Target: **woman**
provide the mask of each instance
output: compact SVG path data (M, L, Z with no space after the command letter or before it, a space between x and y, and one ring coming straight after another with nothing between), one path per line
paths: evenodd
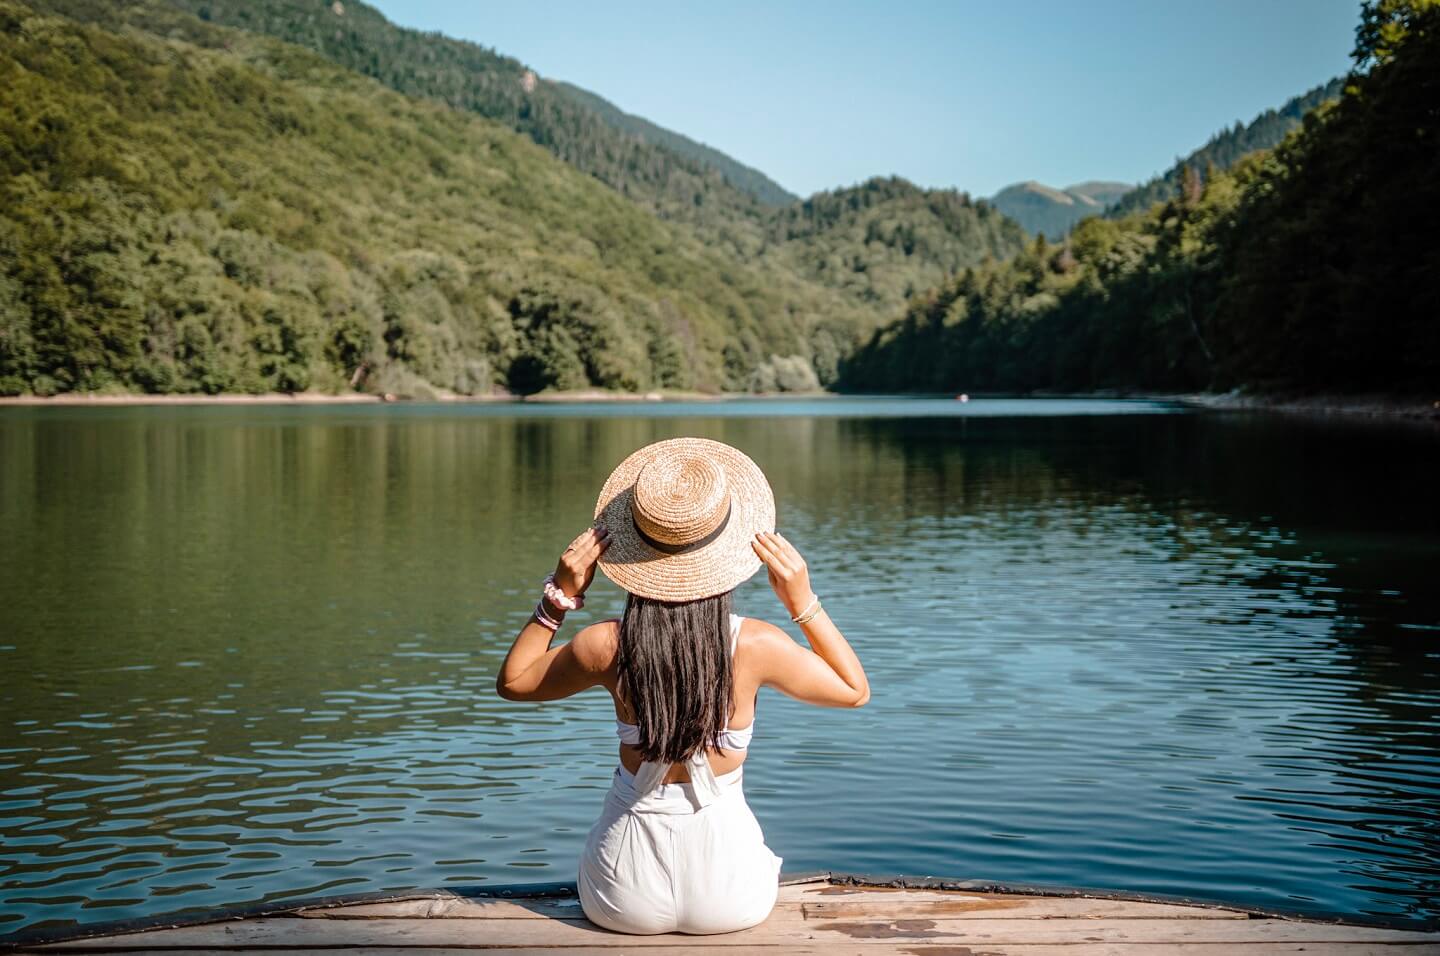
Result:
M858 708L870 698L863 666L813 593L802 556L774 528L774 497L759 467L741 452L717 441L683 438L654 443L627 457L605 483L595 510L596 523L566 548L532 616L516 639L496 679L499 695L510 700L553 701L599 685L613 696L620 757L602 814L590 832L580 863L578 887L585 915L602 927L626 933L719 933L739 930L763 921L775 904L781 858L770 851L744 797L740 780L754 724L757 690L766 685L809 704ZM776 594L811 645L804 649L770 623L731 614L731 591L764 563ZM584 627L567 645L549 647L566 611L580 606L597 567L629 594L622 618Z

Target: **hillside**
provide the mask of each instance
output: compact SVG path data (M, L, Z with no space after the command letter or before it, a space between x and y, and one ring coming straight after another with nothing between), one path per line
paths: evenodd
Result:
M1250 154L1225 172L1213 166L1208 180L1190 174L1178 196L1121 220L1087 218L1059 247L1039 239L1012 261L974 269L913 302L902 319L883 328L842 366L841 385L848 390L948 392L1121 389L1163 391L1236 388L1287 393L1364 393L1436 397L1440 374L1440 245L1423 210L1440 207L1440 70L1440 4L1400 2L1364 7L1354 58L1359 65L1336 102L1322 105L1271 152Z
M1032 181L1027 181L1009 186L997 193L990 201L999 211L1015 220L1031 235L1043 235L1052 240L1061 239L1078 222L1086 216L1102 214L1109 205L1134 188L1129 184L1091 181L1060 189Z
M155 3L117 3L134 23L148 30L171 28L156 8L164 5L214 23L263 34L308 48L346 69L354 70L406 95L430 99L486 117L523 134L559 158L665 217L713 224L750 218L762 211L761 199L736 181L741 180L773 200L773 182L725 156L722 170L713 163L723 155L695 144L684 153L673 150L683 138L653 126L625 125L594 100L576 95L576 89L536 75L520 61L474 43L396 26L371 6L355 0L160 0ZM44 5L70 16L98 16L98 0L60 0Z
M857 186L817 194L802 202L775 211L768 234L773 246L770 254L807 276L846 293L890 316L900 313L909 297L962 270L989 260L1009 258L1024 246L1024 231L988 204L953 190L924 190L900 178L874 178Z
M807 214L792 202L778 209L766 204L790 197L768 178L709 148L622 111L601 98L570 85L528 76L523 64L472 43L398 27L363 3L346 4L340 16L323 0L163 0L173 7L203 13L210 19L302 45L405 94L429 98L491 118L529 137L569 164L596 177L653 212L689 227L699 242L729 257L791 272L851 294L874 325L897 314L908 291L927 288L960 266L994 255L1012 255L1020 242L985 240L995 224L984 222L978 207L967 200L937 218L929 203L907 198L888 206L881 234L932 233L935 239L896 254L848 219L826 219L840 232L822 237L808 230L800 242L790 244L785 223ZM126 18L156 30L174 29L148 3L131 6ZM873 262L885 266L874 280L856 274ZM72 12L83 0L44 0ZM981 243L973 251L957 248L969 235ZM901 221L908 212L919 217L913 224Z
M0 0L0 85L8 94L0 118L0 393L105 390L202 392L365 388L418 394L577 387L734 389L781 379L776 370L807 370L787 382L812 383L815 342L837 352L873 319L835 292L764 262L745 263L704 246L679 224L665 222L510 130L469 113L402 96L299 47L201 22L154 5L81 4L92 24L47 16L13 0ZM106 28L146 20L164 35Z
M368 7L279 0L204 5L206 20L184 13L181 0L33 0L30 7L66 18L46 28L90 50L123 40L140 51L104 64L50 58L43 72L28 64L40 54L18 31L8 70L35 109L10 116L16 143L3 186L20 198L3 213L16 251L1 301L16 301L0 332L0 390L139 389L149 391L343 390L350 386L414 393L585 387L737 389L810 388L833 381L840 359L911 294L964 267L1018 250L1022 232L993 210L956 193L862 187L775 209L730 185L721 172L612 127L573 93L529 76L519 63L477 46L396 28ZM89 230L108 249L125 248L127 277L97 284L65 276L76 235ZM182 230L197 256L175 265L155 245L174 217L199 217ZM332 301L305 276L311 258L342 270L346 298ZM292 315L282 320L253 293L280 276L290 285ZM168 115L162 80L217 106ZM545 144L546 154L495 148L497 124ZM30 229L46 202L70 212L67 230ZM244 69L249 98L233 102L214 77ZM151 68L155 45L186 51L178 73ZM268 128L262 120L276 102L289 102L303 122ZM344 64L351 62L420 98L402 99ZM256 32L262 28L306 39L325 56ZM237 243L253 261L243 269L223 259ZM394 123L410 149L395 148L380 133ZM256 128L264 132L231 144L233 130ZM354 206L345 226L324 216ZM219 19L248 22L254 32L218 25ZM325 114L344 95L347 114ZM838 203L846 215L813 214ZM414 298L395 287L424 286Z
M1336 78L1292 99L1279 108L1265 111L1245 125L1237 121L1231 128L1219 132L1199 148L1179 160L1165 172L1113 201L1106 213L1112 219L1148 210L1155 204L1175 198L1179 194L1186 167L1204 176L1206 169L1228 170L1247 154L1274 148L1299 126L1304 115L1323 103L1336 99L1342 93L1343 79Z
M627 113L599 95L562 81L552 81L554 88L568 95L577 102L590 109L614 127L719 171L728 183L768 205L778 206L788 204L799 199L763 173L736 160L720 151L657 125L644 118Z

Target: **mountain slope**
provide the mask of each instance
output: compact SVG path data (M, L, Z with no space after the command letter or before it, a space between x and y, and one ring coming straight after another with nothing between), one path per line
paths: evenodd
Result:
M753 196L764 204L778 206L797 201L798 197L786 190L763 173L739 162L726 154L683 135L659 126L642 117L627 113L599 95L562 81L551 81L555 88L594 112L611 125L627 133L718 170L731 185Z
M45 16L14 0L0 0L0 87L8 91L0 122L0 392L126 389L167 392L369 388L416 393L599 387L743 388L780 359L810 362L814 341L849 342L871 319L840 295L766 263L745 263L703 246L684 227L663 221L508 129L465 112L400 95L296 46L210 24L149 4L138 18L108 2L78 3L92 23ZM158 35L133 29L139 19L152 23Z
M1130 184L1091 181L1059 190L1031 180L1007 186L993 197L990 202L1004 214L1016 220L1030 234L1042 234L1052 240L1059 240L1083 217L1101 214L1108 205L1133 188Z
M1204 176L1208 167L1223 171L1231 168L1244 156L1256 151L1274 148L1299 125L1304 115L1321 104L1340 97L1344 80L1336 78L1287 101L1278 109L1266 110L1248 124L1236 123L1230 128L1216 134L1202 146L1174 164L1171 168L1113 202L1106 214L1114 218L1147 210L1156 203L1169 200L1178 195L1186 167Z
M875 178L856 186L818 194L775 213L768 233L774 245L770 253L804 274L891 315L897 314L910 296L934 286L955 273L988 260L1008 258L1023 248L1025 237L1019 226L989 204L953 190L924 190L901 178Z
M370 7L351 2L340 15L324 0L166 0L171 6L203 13L211 19L296 43L408 95L424 96L500 121L668 220L690 226L699 241L730 258L804 276L811 281L847 292L876 325L900 311L908 292L929 287L951 272L991 255L1012 255L1021 243L985 238L997 222L985 222L968 198L946 214L938 227L953 234L940 241L933 211L922 202L891 204L887 230L908 233L935 233L937 242L921 243L900 256L880 251L866 229L851 229L852 223L833 220L841 233L822 237L808 231L800 243L788 242L784 223L806 213L761 204L754 194L780 199L760 174L742 177L740 165L708 167L695 157L708 148L623 113L604 100L573 87L531 77L519 62L467 42L395 26ZM877 279L856 279L853 267L876 261L877 255L887 266ZM70 9L96 0L45 0ZM969 252L955 247L968 235L980 243ZM920 218L910 224L896 219L901 207ZM755 194L737 189L726 176L738 176ZM656 146L640 136L649 134L662 143ZM137 24L146 22L142 13L131 13ZM821 361L821 377L828 373L829 361ZM823 192L813 202L829 203Z
M1066 192L1075 195L1084 197L1106 206L1110 205L1135 188L1133 184L1108 181L1088 181L1066 187Z
M398 26L360 0L165 0L170 6L211 22L267 35L308 48L338 64L361 73L407 95L428 98L490 118L525 135L561 159L669 218L708 222L744 219L760 212L758 197L733 184L729 177L746 168L730 159L724 170L709 163L716 157L693 149L686 155L672 149L679 137L660 144L658 126L651 138L617 126L613 116L576 96L574 90L537 76L519 61L476 44ZM62 3L63 12L76 16L78 3ZM130 13L144 27L144 5ZM735 177L756 184L764 177L752 170L753 177Z

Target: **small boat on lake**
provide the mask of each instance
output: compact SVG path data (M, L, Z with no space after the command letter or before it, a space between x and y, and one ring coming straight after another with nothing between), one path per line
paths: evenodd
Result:
M148 952L223 953L328 951L388 954L475 951L492 953L635 952L664 956L704 949L715 954L794 956L802 953L933 956L1195 956L1264 956L1303 953L1307 956L1415 956L1440 952L1440 932L1246 909L1202 901L1074 889L1008 886L978 881L950 881L925 878L881 879L821 874L783 880L777 905L764 923L736 933L714 936L625 936L601 929L584 918L573 884L535 884L506 887L471 887L425 892L357 894L220 911L188 917L161 917L34 934L2 945L23 952Z

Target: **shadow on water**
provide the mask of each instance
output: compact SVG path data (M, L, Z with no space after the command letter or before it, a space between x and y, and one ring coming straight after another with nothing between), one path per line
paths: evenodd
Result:
M0 652L7 677L0 720L0 930L343 891L567 878L615 761L603 697L587 695L541 709L497 700L493 673L554 555L586 522L608 470L636 446L689 433L735 443L763 465L776 491L781 525L806 551L827 604L865 657L877 693L860 713L815 712L767 694L746 781L753 804L788 868L924 873L1203 895L1283 908L1434 918L1440 846L1437 751L1440 516L1431 484L1438 444L1433 433L1235 416L1154 413L1010 417L954 416L948 404L844 403L610 409L199 409L9 410L0 420ZM751 580L736 597L746 613L778 617L763 580ZM602 580L580 622L617 613L622 595Z

